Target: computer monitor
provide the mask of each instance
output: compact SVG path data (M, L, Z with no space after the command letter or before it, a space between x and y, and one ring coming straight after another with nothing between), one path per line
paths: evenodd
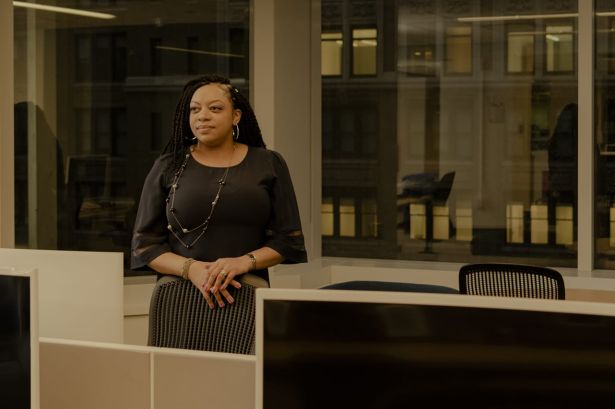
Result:
M615 403L615 305L567 301L438 294L317 290L271 290L257 291L256 388L256 409L351 408L539 408L607 407Z
M39 409L39 351L38 344L38 284L36 270L26 271L21 271L11 268L0 267L0 408L23 409Z

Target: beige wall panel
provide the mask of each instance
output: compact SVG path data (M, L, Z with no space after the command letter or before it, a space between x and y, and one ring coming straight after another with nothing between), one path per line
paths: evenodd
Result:
M26 269L37 268L39 275L39 303L40 307L39 324L40 336L47 337L123 343L123 333L124 304L123 295L123 262L121 253L16 249L0 248L0 265Z
M148 351L121 350L105 346L62 344L41 340L40 348L41 409L150 409L150 357Z
M184 353L160 350L162 352L154 352L153 368L155 374L153 388L154 400L156 409L186 409L199 408L234 409L251 409L255 407L255 357L229 354L181 351Z

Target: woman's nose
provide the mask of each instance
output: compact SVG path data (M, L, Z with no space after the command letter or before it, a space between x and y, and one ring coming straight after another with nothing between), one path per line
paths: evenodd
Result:
M210 119L210 116L208 111L203 109L204 110L200 110L197 114L197 120L201 121L205 121Z

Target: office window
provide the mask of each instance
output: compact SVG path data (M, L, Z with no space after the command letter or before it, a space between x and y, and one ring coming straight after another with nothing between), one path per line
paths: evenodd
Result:
M84 109L77 109L75 112L75 125L76 133L81 136L76 139L77 144L76 149L78 153L92 153L92 111Z
M150 128L149 132L150 138L150 146L152 151L159 151L164 148L165 140L163 129L161 128L162 124L162 113L158 112L150 112Z
M330 197L324 197L322 201L321 208L321 234L324 236L333 236L335 231L334 226L334 208L333 199Z
M577 2L500 2L484 0L468 0L460 2L372 2L337 2L342 10L334 16L323 12L323 28L337 24L354 35L352 30L369 27L375 30L376 46L372 49L378 69L371 76L323 77L323 152L322 184L324 196L339 199L340 235L323 236L322 255L466 263L487 260L551 266L575 267L577 259L577 78L569 57L577 59ZM604 130L614 129L613 136L605 134L604 143L615 142L615 98L604 97ZM608 196L603 199L605 238L610 235L610 207L615 208L615 199ZM342 62L342 72L356 73L353 59Z
M341 198L339 202L339 235L343 237L356 237L356 223L355 202L354 198Z
M446 29L446 58L445 62L446 72L449 74L470 74L472 71L472 30L471 26L455 26Z
M615 86L613 82L615 69L615 7L606 1L596 1L595 33L594 110L594 146L595 168L594 202L595 220L594 237L594 264L596 269L615 269ZM572 213L572 219L576 219L576 214Z
M196 74L199 72L198 61L198 46L199 44L198 37L188 37L186 40L186 49L187 47L186 55L187 71L191 74Z
M76 79L79 81L88 81L91 77L92 50L91 45L91 36L88 34L75 35L75 46L76 50L75 55L75 63Z
M125 80L127 73L127 54L126 33L114 33L112 36L112 61L111 59L112 67L112 81L117 82L122 82Z
M353 43L353 75L372 75L376 74L377 68L377 47L378 41L377 34L377 30L369 28L369 29L352 29Z
M342 32L333 32L331 33L321 33L321 72L323 76L338 76L342 74L342 61L343 41Z
M159 38L151 38L150 41L149 55L150 73L153 76L160 75L162 71L161 64L162 66L161 56L161 52L162 40Z
M430 13L422 13L410 4L400 4L397 11L398 21L397 27L395 27L397 43L392 45L388 44L382 44L385 50L391 46L397 48L397 71L405 74L409 76L431 76L435 75L437 71L436 50L437 35L436 28L436 21L434 15ZM390 21L384 21L385 25L393 23ZM391 29L379 30L386 33Z
M535 37L534 33L535 29L533 25L511 25L507 27L507 73L533 73L534 69L535 47Z
M550 73L570 73L574 71L574 56L573 31L573 25L561 23L559 24L546 24L545 29L546 57L546 71Z
M375 199L370 198L362 199L361 208L361 232L363 237L378 237L378 224L377 203Z
M137 203L145 177L170 136L175 106L183 85L188 79L204 72L216 72L228 77L247 96L250 85L249 66L250 0L235 0L231 2L151 0L118 1L112 0L73 0L84 8L116 14L118 18L108 20L37 11L34 19L28 17L33 12L21 7L14 8L15 135L20 140L16 158L16 183L30 188L16 189L15 204L16 246L43 249L110 251L124 253L126 275L141 274L129 270L130 243ZM45 209L45 217L31 218L38 209ZM194 13L197 9L208 13ZM35 174L26 172L35 168Z

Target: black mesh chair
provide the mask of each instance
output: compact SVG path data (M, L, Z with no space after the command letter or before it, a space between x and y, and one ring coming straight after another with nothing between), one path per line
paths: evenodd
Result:
M459 294L456 289L440 285L422 284L398 282L368 281L356 280L331 284L320 288L325 289L353 290L362 291L385 291L408 292L439 293Z
M494 296L519 297L549 299L565 299L565 290L563 278L559 272L549 268L525 265L503 264L471 264L461 267L459 274L459 290L460 294Z
M222 308L210 309L200 291L189 281L177 277L165 276L157 282L150 303L148 345L152 346L244 354L254 354L255 330L255 286L243 282L241 289L232 292L235 302Z

